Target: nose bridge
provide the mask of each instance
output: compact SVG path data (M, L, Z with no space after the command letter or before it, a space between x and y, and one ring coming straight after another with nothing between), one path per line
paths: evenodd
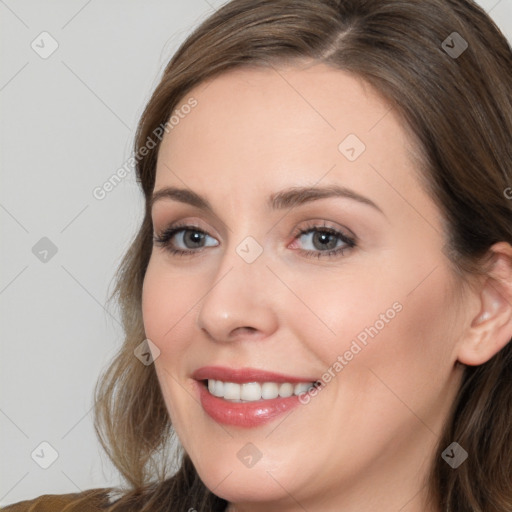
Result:
M197 320L198 328L206 330L213 339L220 341L228 341L232 339L235 331L240 328L247 328L268 335L276 328L275 306L272 302L272 294L269 288L269 278L273 277L266 265L268 259L262 246L253 236L246 236L242 241L229 244L222 256L213 280L208 290L200 303Z

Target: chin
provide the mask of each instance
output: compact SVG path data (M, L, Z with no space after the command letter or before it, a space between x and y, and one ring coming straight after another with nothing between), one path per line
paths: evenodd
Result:
M257 468L258 464L252 468L234 467L230 464L219 464L214 462L211 468L195 466L199 475L204 484L216 495L230 502L237 503L255 503L274 502L285 499L289 496L285 489L294 496L297 492L292 488L292 484L280 476L270 475L264 466ZM237 459L237 465L243 466Z

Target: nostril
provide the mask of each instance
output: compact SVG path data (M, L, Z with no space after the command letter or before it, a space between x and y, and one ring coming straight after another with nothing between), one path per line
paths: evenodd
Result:
M257 331L257 329L253 327L247 326L243 326L245 327L239 327L232 331L232 334L236 335L240 333L250 332L251 334L253 331Z

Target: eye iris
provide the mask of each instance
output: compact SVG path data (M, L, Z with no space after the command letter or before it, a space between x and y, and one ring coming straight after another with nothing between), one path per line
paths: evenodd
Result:
M196 243L200 243L203 239L205 234L195 231L188 230L184 236L184 237L186 241L186 237L188 234L193 244Z
M325 249L334 249L336 246L336 238L333 234L324 232L316 232L313 237L313 245L314 243L314 246L316 241L320 241L320 246L316 248ZM331 243L331 246L328 246L329 242L329 238L331 239L330 242L334 242L334 244Z

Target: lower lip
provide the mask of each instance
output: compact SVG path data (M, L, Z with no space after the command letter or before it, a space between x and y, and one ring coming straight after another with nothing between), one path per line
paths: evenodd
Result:
M210 393L203 382L196 381L199 388L200 401L205 412L213 419L219 423L227 425L250 428L259 426L269 422L288 411L296 407L300 404L299 398L296 394L289 397L264 400L249 402L231 402L215 396Z

